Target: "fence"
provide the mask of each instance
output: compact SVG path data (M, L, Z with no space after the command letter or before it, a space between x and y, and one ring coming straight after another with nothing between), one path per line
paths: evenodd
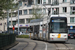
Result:
M11 34L3 35L1 33L0 38L0 48L7 46L15 42L16 38L15 39L15 34Z

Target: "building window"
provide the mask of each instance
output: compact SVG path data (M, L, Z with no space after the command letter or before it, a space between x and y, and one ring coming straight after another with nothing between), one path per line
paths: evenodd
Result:
M71 8L70 13L70 14L74 14L75 16L75 7L71 7L70 10Z
M0 23L1 26L3 24L1 23Z
M48 16L51 12L51 8L48 8Z
M11 17L11 13L9 13L9 17Z
M70 0L71 5L72 4L75 4L75 0Z
M63 3L67 2L67 0L63 0Z
M23 0L23 2L27 2L27 0Z
M32 14L33 13L32 9L29 9L29 14Z
M27 10L24 10L24 14L27 14Z
M51 0L48 0L48 4L51 4Z
M16 25L16 21L12 21L12 25ZM9 25L11 25L11 21L9 21Z
M22 10L19 10L19 15L22 15Z
M59 0L52 0L52 4L55 5L59 5Z
M59 14L59 8L52 8L52 14L57 15L55 14ZM57 10L54 10L55 9Z
M12 17L16 17L17 13L12 13ZM9 17L11 17L11 13L9 13Z
M42 4L42 0L36 0L36 4Z
M40 9L42 8L38 9L35 11L39 14L43 13L42 12L42 9Z
M0 18L1 21L3 19L1 18Z
M25 23L25 19L19 19L19 23L22 24L24 24Z
M70 17L70 23L75 23L75 17Z
M28 5L32 5L33 4L33 0L28 0Z
M11 25L11 21L9 21L9 25Z
M30 23L30 19L26 19L26 23Z
M16 25L16 21L12 21L12 25Z
M43 0L43 4L46 4L46 0Z
M67 12L67 7L63 7L63 12Z
M20 6L22 6L22 2L20 0L19 5Z
M16 17L17 13L12 13L12 16L15 17Z
M43 9L43 14L47 13L46 12L46 9L44 7Z

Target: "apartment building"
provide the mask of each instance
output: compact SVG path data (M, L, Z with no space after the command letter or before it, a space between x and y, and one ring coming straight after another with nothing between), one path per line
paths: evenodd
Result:
M48 16L48 10L50 10L53 15L57 15L55 14L59 15L58 14L66 15L68 20L67 21L68 25L68 29L75 29L75 0L21 0L23 1L19 1L19 22L20 31L25 31L25 33L28 27L29 27L30 19L31 17L32 19L32 13L33 9L32 11L33 7L36 7L38 5L40 9L41 7L41 10L39 12L43 13L45 16ZM15 11L11 13L10 14L9 18L10 16L9 20L9 24L10 26L9 25L10 30L12 30L12 26L15 25L15 29L17 30L18 26L18 12L17 11ZM44 3L45 6L43 6ZM18 0L14 0L16 1ZM54 10L55 8L55 12ZM13 15L11 15L11 14L12 14ZM3 24L2 23L2 25L3 25ZM1 26L1 25L0 24L0 26ZM5 28L6 28L6 27L5 26ZM3 31L4 31L4 30L3 29Z

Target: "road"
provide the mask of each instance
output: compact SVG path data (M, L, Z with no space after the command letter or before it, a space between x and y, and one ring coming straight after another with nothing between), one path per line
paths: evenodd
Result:
M75 45L75 39L69 39L67 43L71 43L71 44Z
M35 40L28 39L22 38L18 38L15 40L19 41L19 44L9 50L75 50L75 46L74 43L75 45L75 40L73 39L69 39L67 43L51 43L43 41Z

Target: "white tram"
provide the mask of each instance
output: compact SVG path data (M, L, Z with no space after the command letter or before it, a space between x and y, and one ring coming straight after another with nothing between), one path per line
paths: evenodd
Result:
M68 39L68 33L67 24L67 20L66 16L62 15L51 15L50 18L44 18L41 20L33 20L32 19L30 28L31 30L31 38L33 39L37 39L49 41L61 41L66 42Z

